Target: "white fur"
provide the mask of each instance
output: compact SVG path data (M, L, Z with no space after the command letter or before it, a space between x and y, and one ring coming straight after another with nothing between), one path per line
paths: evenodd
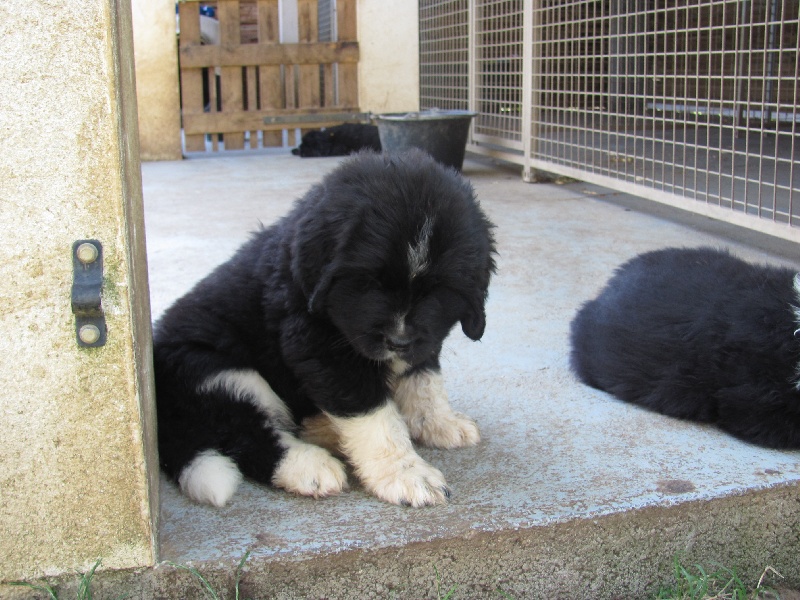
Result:
M441 448L454 448L475 445L480 441L479 429L474 421L465 415L452 411L441 373L437 371L419 371L408 376L398 378L394 398L409 429L411 437L426 446Z
M799 328L794 331L794 336L797 338L800 334L800 272L794 276L793 285L797 304L793 305L792 307L795 317L795 321ZM800 390L800 363L796 367L796 381L795 385L796 389Z
M420 232L418 239L414 245L409 244L407 257L409 266L410 279L412 280L423 273L429 267L430 253L430 239L432 234L434 222L432 218L428 217L425 221Z
M385 405L367 414L354 417L339 417L328 415L339 435L342 449L367 489L380 499L394 504L420 506L446 503L449 493L442 473L422 459L413 448L406 425L393 402L388 401Z
M396 378L406 371L411 366L406 362L401 359L395 357L391 360L389 364L392 376Z
M795 320L798 326L800 327L800 274L796 274L793 281L795 294L796 298L797 304L793 305L792 308L795 316ZM793 333L797 336L799 331L800 333L800 328L799 328Z
M207 450L200 453L182 470L178 480L179 485L184 494L197 502L220 507L225 505L236 491L242 480L242 476L235 462L230 458L221 454L214 450Z
M405 336L406 330L406 320L407 312L399 314L395 316L395 326L394 335L401 337Z
M281 443L286 449L286 454L277 466L272 478L273 485L296 494L318 498L336 494L340 492L347 487L347 475L343 464L323 448L304 442L287 433L279 433Z
M209 391L218 387L223 389L236 399L251 403L269 419L271 425L279 429L290 430L294 429L294 422L290 411L286 405L274 392L267 382L255 370L225 370L209 378L200 385L199 392Z

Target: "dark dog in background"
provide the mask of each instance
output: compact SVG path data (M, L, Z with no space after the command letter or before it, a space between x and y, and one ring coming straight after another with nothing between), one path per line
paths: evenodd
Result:
M313 130L304 134L300 146L292 150L292 154L304 157L316 157L345 156L361 150L372 150L378 152L382 150L377 126L366 124L355 124L349 123L318 130Z
M383 500L397 504L420 506L445 502L449 492L441 472L423 460L412 447L412 439L432 447L451 448L476 444L480 438L475 422L451 409L442 379L439 357L444 339L457 322L469 339L480 340L485 328L484 306L494 268L492 226L482 211L467 180L418 150L394 156L363 153L346 160L297 202L289 214L275 224L254 234L251 240L165 312L153 332L159 445L162 467L193 500L219 506L230 500L243 476L303 495L318 497L340 492L348 483L344 465L318 443L332 447L351 463L367 490ZM303 421L312 425L301 440Z
M571 366L584 383L665 415L718 425L721 429L745 441L773 448L800 448L800 279L792 269L749 264L723 251L708 248L672 249L644 253L621 266L597 298L582 306L571 326Z

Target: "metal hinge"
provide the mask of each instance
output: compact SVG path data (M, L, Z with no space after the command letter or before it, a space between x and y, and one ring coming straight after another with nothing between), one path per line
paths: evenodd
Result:
M101 297L103 278L103 255L101 242L94 240L77 240L72 247L73 269L73 282L71 294L71 301L72 311L75 316L76 337L78 345L82 347L100 347L106 343L106 323L102 307Z

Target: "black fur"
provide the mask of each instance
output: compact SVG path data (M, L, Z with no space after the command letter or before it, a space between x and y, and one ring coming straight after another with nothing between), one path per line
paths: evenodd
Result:
M382 149L377 126L368 124L347 123L341 125L329 127L324 129L310 131L303 135L300 147L292 149L292 154L304 157L315 157L346 156L361 150L372 150L378 152Z
M271 227L258 231L229 261L221 265L166 311L155 327L154 346L160 458L165 472L176 479L196 455L210 448L233 459L245 476L267 484L284 452L277 440L274 426L248 402L237 401L222 390L199 392L198 387L212 375L231 369L256 370L290 409L295 423L322 410L337 416L360 415L387 402L391 369L385 355L392 350L414 369L438 369L442 341L459 320L466 335L477 341L485 327L484 305L491 274L494 269L492 227L477 203L471 185L453 170L444 168L419 150L392 157L363 153L346 160L295 204L291 212ZM410 282L407 254L428 219L433 219L429 267ZM407 314L406 340L387 340L396 314Z
M707 248L693 249L665 249L640 255L620 267L599 296L582 307L571 324L571 366L584 383L608 392L619 398L670 416L717 424L721 429L745 441L773 448L800 448L800 394L798 387L800 344L798 329L798 297L794 282L795 272L789 269L748 264L723 251Z

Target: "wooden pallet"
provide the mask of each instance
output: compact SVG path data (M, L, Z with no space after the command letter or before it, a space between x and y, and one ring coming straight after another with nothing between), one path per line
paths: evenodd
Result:
M219 44L201 44L200 2L190 0L179 3L180 34L179 51L183 126L185 152L205 151L207 135L211 138L211 151L219 150L224 136L224 148L231 150L282 145L282 131L308 125L311 114L317 127L336 124L335 116L344 112L359 112L357 70L359 51L356 32L356 0L336 0L338 42L319 42L317 0L298 0L298 42L280 43L278 0L216 0L216 15L219 25ZM279 117L274 124L265 124L264 117Z

